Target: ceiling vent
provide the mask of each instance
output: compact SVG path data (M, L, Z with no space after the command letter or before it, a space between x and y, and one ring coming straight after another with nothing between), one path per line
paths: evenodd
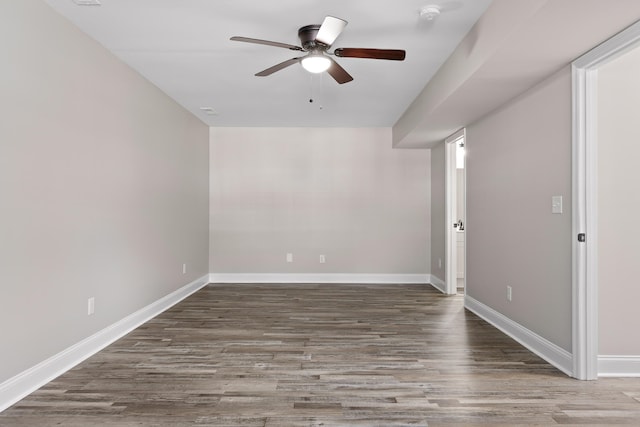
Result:
M73 1L76 5L83 6L100 6L101 4L102 3L98 0L73 0Z
M200 107L200 110L205 114L213 116L218 115L218 112L211 107Z

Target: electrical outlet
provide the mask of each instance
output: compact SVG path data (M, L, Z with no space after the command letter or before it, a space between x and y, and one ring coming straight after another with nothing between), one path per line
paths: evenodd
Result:
M185 274L187 273L187 264L185 263L183 263L182 269L182 273Z
M438 268L441 269L442 267L442 259L440 258L438 258Z
M511 286L507 286L507 300L511 302L512 300L512 288Z
M293 261L293 254L291 253L287 253L286 256L286 262L288 263L292 263Z
M95 298L93 297L89 297L87 303L87 314L89 315L93 315L95 311Z
M326 258L325 255L320 255L319 257L319 261L320 263L324 263L326 262Z

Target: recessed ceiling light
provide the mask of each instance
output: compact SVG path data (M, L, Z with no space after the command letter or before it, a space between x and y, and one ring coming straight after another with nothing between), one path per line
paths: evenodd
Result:
M429 6L425 6L420 9L420 17L423 19L430 21L435 19L440 15L441 11L440 12L440 7L436 5L427 5Z
M73 0L75 4L82 6L100 6L101 4L102 3L98 0Z
M200 109L204 114L215 116L213 115L218 115L218 112L211 107L200 107Z
M100 0L73 0L73 2L79 6L101 6Z

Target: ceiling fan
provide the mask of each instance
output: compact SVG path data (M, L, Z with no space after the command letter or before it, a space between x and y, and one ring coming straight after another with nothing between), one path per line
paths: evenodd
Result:
M298 32L302 47L294 45L266 40L236 36L230 38L231 40L285 48L295 51L306 52L304 56L293 58L256 73L255 76L268 76L289 66L299 63L308 71L312 73L320 73L326 71L341 85L353 80L352 76L334 60L329 56L375 59L380 59L401 61L405 59L406 52L404 50L390 49L348 48L339 48L330 53L329 50L348 22L332 16L327 16L321 25L314 24L301 27Z

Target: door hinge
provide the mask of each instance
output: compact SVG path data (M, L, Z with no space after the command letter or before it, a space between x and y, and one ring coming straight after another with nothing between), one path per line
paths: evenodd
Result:
M586 240L586 234L584 233L579 233L577 237L578 238L578 242L585 242Z

